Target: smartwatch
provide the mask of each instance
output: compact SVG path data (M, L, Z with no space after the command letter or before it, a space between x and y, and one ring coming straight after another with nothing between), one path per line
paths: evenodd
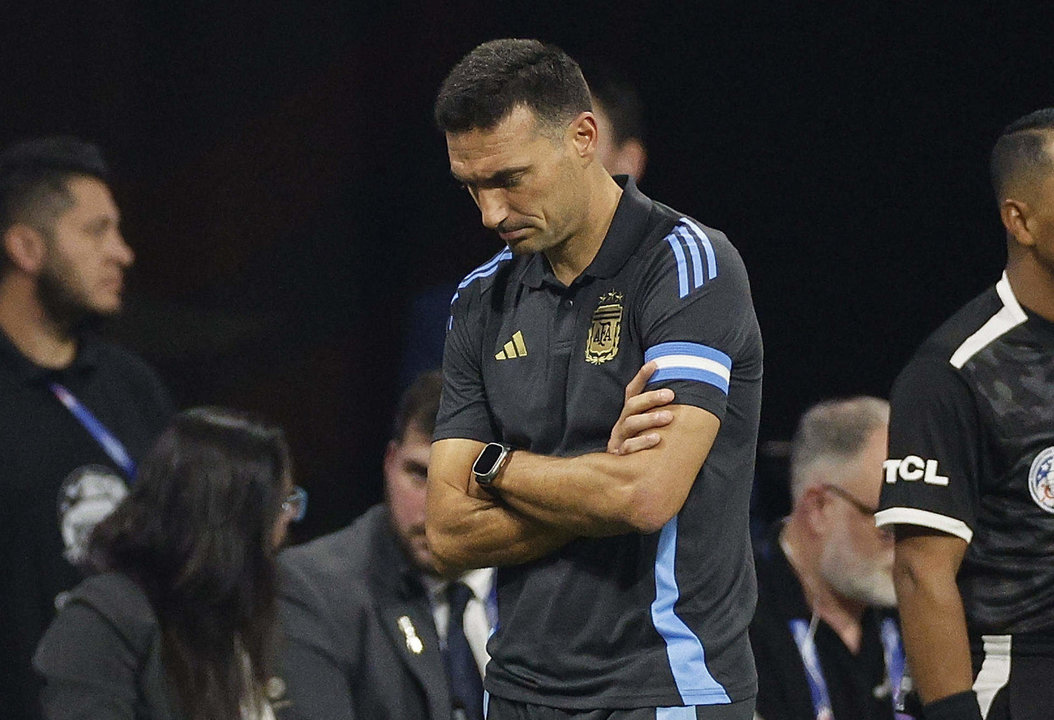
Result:
M478 485L489 487L502 469L512 450L509 445L493 442L486 445L473 463L472 472Z

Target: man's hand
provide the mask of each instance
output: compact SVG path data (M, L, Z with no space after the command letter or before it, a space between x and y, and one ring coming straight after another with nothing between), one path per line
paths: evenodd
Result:
M673 413L668 410L655 410L672 402L675 394L669 389L660 389L643 393L648 380L657 368L653 361L644 365L627 385L625 391L625 399L622 411L618 420L612 428L607 447L607 452L617 455L626 455L656 446L661 440L660 434L652 431L669 424L673 419Z

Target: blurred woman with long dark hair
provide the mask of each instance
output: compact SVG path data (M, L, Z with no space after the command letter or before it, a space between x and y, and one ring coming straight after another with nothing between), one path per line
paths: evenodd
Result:
M274 716L266 694L275 618L275 554L290 521L302 517L306 496L292 484L290 455L281 430L244 414L204 407L180 413L145 460L129 497L94 530L89 558L97 573L73 591L39 646L33 663L46 682L41 698L47 720L71 720L75 718L155 720L268 720Z

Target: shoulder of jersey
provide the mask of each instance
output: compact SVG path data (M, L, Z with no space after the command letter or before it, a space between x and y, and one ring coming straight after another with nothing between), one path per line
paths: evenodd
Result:
M498 278L504 276L514 263L514 255L506 246L498 253L466 275L458 285L457 289L451 301L451 305L471 290L481 295L490 289Z
M996 326L1007 324L999 322L998 317L1006 307L993 286L962 306L929 335L919 347L915 354L916 358L929 357L958 365L962 363L953 362L953 357L960 356L969 351L968 344L985 343L984 334L992 334L992 340L1008 328ZM986 333L986 326L990 332Z
M680 293L683 298L716 278L725 270L742 267L742 258L723 232L703 224L656 202L655 211L662 216L641 248L644 254L654 262L677 269Z

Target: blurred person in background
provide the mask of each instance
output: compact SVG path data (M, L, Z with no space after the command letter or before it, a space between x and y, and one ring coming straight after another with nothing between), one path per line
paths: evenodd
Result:
M437 571L425 535L425 504L432 435L443 382L439 371L422 374L401 396L383 464L385 501L370 509L347 528L283 552L279 560L281 571L280 607L284 633L281 673L289 691L290 706L279 715L284 720L397 720L413 718L446 720L482 707L482 674L488 658L485 645L496 618L492 569L476 569L455 577L444 577Z
M892 574L893 540L889 533L875 527L874 517L880 492L882 463L885 459L889 410L887 402L870 396L821 402L803 414L792 443L791 462L792 513L774 527L756 562L760 600L750 631L759 679L757 715L765 720L891 720L904 669L904 656L894 611L895 599Z
M93 531L88 557L96 574L76 587L44 636L34 658L35 668L45 680L42 703L46 720L268 720L274 717L270 700L280 700L281 688L270 676L275 619L276 555L290 522L303 516L307 496L293 484L290 454L282 430L248 415L223 409L201 408L179 413L147 457L129 497Z
M612 176L629 175L637 184L642 179L647 163L643 106L639 93L634 85L607 63L602 60L587 58L580 63L589 88L592 105L598 128L597 158Z
M39 718L37 699L39 688L31 669L32 652L64 596L83 576L77 566L83 562L90 529L125 497L135 475L135 467L171 417L171 401L154 372L133 354L99 339L91 331L97 321L121 310L125 274L134 258L120 231L120 215L108 184L108 169L98 148L73 138L47 137L16 144L0 153L0 459L0 488L8 499L0 508L0 661L5 673L0 686L0 717Z

